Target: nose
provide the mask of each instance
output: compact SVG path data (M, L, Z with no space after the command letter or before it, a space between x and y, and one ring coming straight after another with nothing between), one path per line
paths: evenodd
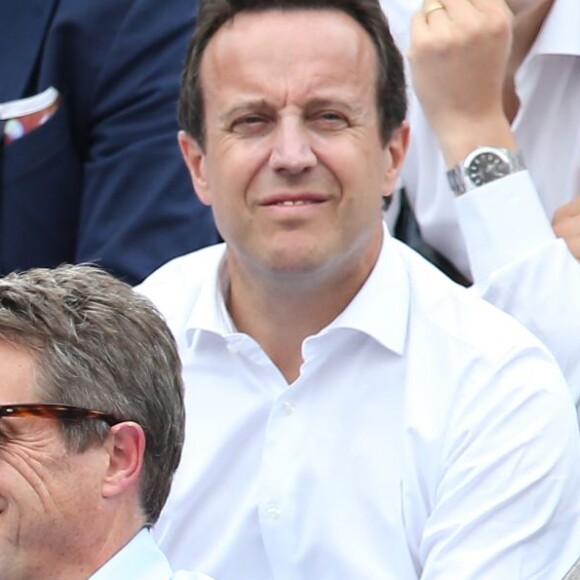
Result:
M298 119L281 119L274 133L274 140L269 162L272 169L278 172L286 172L293 175L298 174L315 166L317 162L317 158L311 146L310 139L307 129Z

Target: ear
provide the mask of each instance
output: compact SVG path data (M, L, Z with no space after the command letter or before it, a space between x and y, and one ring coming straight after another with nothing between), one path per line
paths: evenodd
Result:
M410 133L410 128L408 122L404 121L401 126L395 129L392 134L389 141L385 146L386 164L386 170L384 178L382 196L385 197L391 195L395 188L405 158L409 143Z
M138 488L146 442L144 431L141 426L133 422L124 422L111 427L105 445L109 456L107 469L103 482L102 493L104 497L111 498L122 494L131 487Z
M185 163L189 171L196 194L202 203L206 205L211 205L211 198L207 183L205 161L205 155L200 145L189 135L184 131L178 131L178 143Z

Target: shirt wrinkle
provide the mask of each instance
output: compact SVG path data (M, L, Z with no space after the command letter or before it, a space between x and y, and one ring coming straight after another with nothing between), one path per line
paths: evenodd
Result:
M514 321L449 280L409 248L385 234L378 260L360 291L331 325L302 343L306 362L291 389L250 336L228 332L219 321L221 303L218 274L224 248L184 256L141 285L140 291L152 298L178 334L186 391L187 425L183 456L155 533L173 566L202 568L220 580L239 580L239 571L252 580L335 580L341 578L396 580L487 577L516 578L522 568L509 526L516 526L521 537L540 538L542 546L529 551L521 574L528 579L550 564L555 580L574 562L580 540L580 465L577 426L564 381L542 346ZM205 330L192 330L195 339L186 345L175 294L191 329L200 326L193 313L203 320ZM486 482L501 483L506 502L487 492ZM562 518L533 508L551 501ZM507 409L504 395L515 387L519 390ZM531 468L536 474L538 485L526 486ZM558 426L533 436L541 423ZM487 428L496 415L501 417L496 430ZM530 452L523 457L519 449L530 441ZM463 485L466 471L475 483Z

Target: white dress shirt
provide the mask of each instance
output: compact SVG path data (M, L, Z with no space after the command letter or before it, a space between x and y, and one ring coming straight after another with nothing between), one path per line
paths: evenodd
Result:
M556 238L551 227L551 219L556 209L580 195L580 2L576 0L556 0L534 44L516 74L515 84L521 105L512 127L529 170L484 186L455 199L446 180L446 166L435 137L425 118L415 95L410 91L411 144L401 178L425 240L455 264L461 272L475 281L474 290L490 302L514 316L542 340L555 356L567 379L580 416L580 282L580 265L568 250L564 242ZM393 16L394 35L404 51L409 44L409 14L421 5L414 0L381 0L385 14ZM393 224L398 206L395 202L387 215L387 223Z
M147 529L142 529L136 536L102 567L91 576L89 580L213 580L208 576L199 573L181 571L173 573L165 556L158 548Z
M220 580L276 580L539 579L560 578L577 558L580 541L580 445L572 403L561 374L544 347L516 322L451 281L386 232L379 260L362 289L331 325L303 341L300 377L290 385L253 338L235 330L222 297L227 284L223 244L170 261L138 287L161 309L176 337L185 369L187 421L185 447L168 502L154 533L173 566L186 567L194 563Z

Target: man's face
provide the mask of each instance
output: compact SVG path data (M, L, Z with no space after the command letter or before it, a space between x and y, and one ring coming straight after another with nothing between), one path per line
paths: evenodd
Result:
M182 148L200 198L212 206L219 230L229 246L229 269L241 268L260 275L307 273L341 272L348 276L360 270L366 276L375 261L381 239L381 195L390 193L406 148L407 128L397 130L389 143L383 146L379 136L376 90L377 56L371 40L359 24L343 12L330 10L274 11L241 14L220 29L207 46L201 66L207 132L204 151L182 138Z
M5 580L18 580L28 578L51 578L63 569L83 569L75 564L85 559L87 551L98 544L92 532L99 490L96 484L99 461L98 454L92 450L79 454L67 452L56 419L16 418L0 418L0 579ZM0 404L40 402L33 392L35 365L29 352L0 341Z

